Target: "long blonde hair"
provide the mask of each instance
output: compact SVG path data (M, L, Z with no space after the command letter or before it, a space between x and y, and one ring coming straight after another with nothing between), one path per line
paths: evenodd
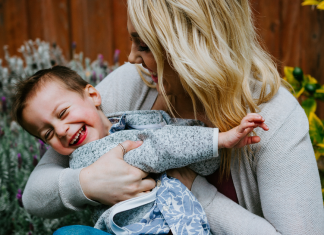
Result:
M239 125L242 119L248 112L259 112L258 105L271 99L278 90L281 84L281 79L274 63L271 58L260 46L254 27L251 15L251 11L248 0L128 0L128 14L139 36L150 49L157 63L157 70L160 89L171 111L171 103L166 96L163 84L163 63L166 59L179 75L181 83L192 99L195 116L197 99L203 104L207 118L223 132ZM254 78L262 82L261 94L257 100L253 100L250 83ZM230 168L231 150L226 150L222 157L222 174L229 174Z

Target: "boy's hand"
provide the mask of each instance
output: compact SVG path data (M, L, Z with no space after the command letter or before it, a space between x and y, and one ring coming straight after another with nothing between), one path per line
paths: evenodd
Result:
M240 148L250 144L252 144L260 142L260 137L258 136L248 136L256 127L260 127L265 131L269 130L268 126L264 123L264 118L260 115L255 113L251 113L242 119L242 120L240 125L226 132L220 133L219 132L218 147L221 148Z

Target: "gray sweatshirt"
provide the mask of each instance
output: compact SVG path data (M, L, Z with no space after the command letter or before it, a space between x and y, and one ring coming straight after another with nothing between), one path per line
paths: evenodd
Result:
M103 138L86 144L76 149L70 156L70 168L75 169L86 167L95 162L101 156L122 142L127 140L136 141L140 140L144 143L139 147L125 154L124 159L127 163L140 169L146 172L155 173L161 173L167 170L187 166L199 174L205 176L212 174L218 169L220 162L218 154L218 129L205 127L202 122L188 119L173 119L168 114L163 111L149 110L143 111L133 111L121 112L107 115L112 120L119 120L109 131L111 134ZM146 200L141 197L139 200L145 204L131 209L125 205L125 202L119 203L110 208L105 205L94 207L94 219L96 222L95 227L113 234L110 218L115 221L114 217L110 217L112 212L123 206L122 213L115 214L120 227L140 222L145 214L149 212L153 206L150 200ZM178 208L184 200L175 202ZM153 226L163 226L164 221L157 224ZM198 220L202 220L203 216L198 213ZM181 191L180 188L173 191L172 192ZM183 220L182 224L186 224L187 221ZM173 187L180 187L177 183ZM157 186L159 190L163 190L161 187ZM169 215L174 215L170 210ZM177 218L181 218L177 213ZM144 197L149 198L146 194ZM188 190L188 194L192 193Z
M193 183L192 191L204 208L213 234L324 234L324 214L320 181L316 162L309 136L309 130L307 117L295 98L285 88L280 88L277 94L268 102L261 105L261 113L270 129L268 132L256 131L261 138L261 142L253 147L254 153L242 158L240 162L236 156L232 155L231 172L239 203L237 204L220 193L202 177L198 175ZM79 181L79 171L68 168L69 163L68 157L60 155L49 149L31 175L24 191L23 202L27 211L35 215L51 218L62 216L72 211L81 210L87 205L98 205L97 203L86 198L83 193ZM146 86L141 80L134 65L125 64L109 75L97 87L102 97L103 103L102 107L105 114L122 111L133 110L146 110L151 109L157 96L157 91ZM256 82L250 86L254 96L258 97L261 88ZM147 75L146 80L151 81Z

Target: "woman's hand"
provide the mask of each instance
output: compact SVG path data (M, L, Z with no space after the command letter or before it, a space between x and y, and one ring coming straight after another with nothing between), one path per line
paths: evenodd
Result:
M184 168L179 168L175 169L167 170L167 175L171 177L176 178L181 181L181 183L185 185L190 191L192 186L192 185L197 175L194 171L187 167L182 167Z
M121 147L117 146L99 158L96 162L81 170L80 177L80 183L85 196L91 199L107 205L113 205L119 202L141 195L155 187L155 181L150 178L146 178L148 174L126 163L123 159L123 152ZM143 143L140 141L135 142L133 141L126 141L122 143L127 152L138 147Z

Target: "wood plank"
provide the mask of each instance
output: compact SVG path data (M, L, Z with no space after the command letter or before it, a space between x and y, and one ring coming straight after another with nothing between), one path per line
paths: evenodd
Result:
M88 26L87 15L87 10L86 1L78 0L71 0L70 3L70 9L71 31L71 43L74 42L77 46L75 51L78 53L81 51L85 52L87 51L86 38ZM89 57L89 55L85 54L85 56Z
M17 50L23 43L24 41L28 40L28 23L27 10L26 1L22 0L3 0L3 13L4 35L3 34L4 41L4 45L9 45L9 54L14 55L22 56Z
M258 34L261 38L260 44L276 59L281 57L280 49L281 33L280 10L280 6L281 0L274 0L270 1L266 0L251 0L250 3L254 17L255 26L256 26Z
M285 0L287 1L282 1L281 10L282 31L281 32L282 36L281 37L281 57L278 59L281 59L283 65L282 67L286 66L290 66L294 67L296 66L300 66L300 59L301 33L300 16L302 5L301 7L300 1L292 0Z
M306 7L302 7L301 13L299 19L300 19L299 26L301 30L300 61L300 66L306 74L310 74L318 80L320 84L324 84L324 74L323 72L324 64L324 11L313 9L309 6L304 6ZM320 103L318 106L317 113L321 119L324 119L324 104Z
M27 0L27 7L28 27L28 33L29 39L34 40L37 38L44 40L44 36L43 38L44 32L43 21L45 21L48 19L43 19L43 14L40 13L43 11L42 2L42 0Z
M69 31L70 29L68 11L68 0L43 0L39 3L41 3L41 11L43 34L42 39L46 41L51 43L55 43L60 46L66 58L70 59L70 37Z
M0 0L0 36L1 34L0 39L0 59L2 59L3 61L4 56L3 45L4 47L5 41L5 33L4 16L4 0ZM2 65L4 65L4 62L2 62Z
M98 54L102 54L107 61L108 61L111 65L114 51L113 42L113 17L112 13L113 7L113 1L87 0L71 0L71 17L72 37L72 41L76 41L77 47L76 52L83 51L85 56L93 60L97 58Z
M114 31L113 29L114 42L114 46L113 44L114 49L119 49L120 53L119 64L123 64L123 63L128 61L128 56L130 52L130 45L131 45L127 28L127 0L113 0L113 23Z

